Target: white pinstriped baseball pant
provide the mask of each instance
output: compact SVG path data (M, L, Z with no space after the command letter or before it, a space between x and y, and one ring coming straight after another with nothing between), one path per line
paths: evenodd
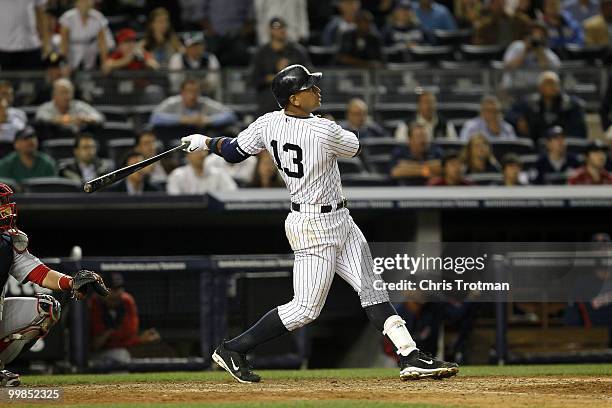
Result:
M390 301L387 292L374 289L373 283L376 278L373 272L373 263L370 251L364 236L350 215L348 209L344 208L330 213L315 213L291 212L286 218L285 229L288 240L295 254L293 273L294 296L291 301L278 307L278 312L282 322L288 330L294 330L311 322L318 317L325 303L331 284L336 273L354 288L360 298L362 307Z

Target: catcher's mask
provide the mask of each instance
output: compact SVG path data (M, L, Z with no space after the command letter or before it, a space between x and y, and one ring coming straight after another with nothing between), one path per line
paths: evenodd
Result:
M17 211L16 204L12 201L12 197L14 193L12 189L6 184L0 182L0 233L10 230L15 228L16 224L17 215Z

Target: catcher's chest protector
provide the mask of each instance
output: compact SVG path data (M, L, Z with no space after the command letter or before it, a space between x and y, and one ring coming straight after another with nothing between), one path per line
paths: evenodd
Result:
M9 271L13 262L13 249L12 238L7 234L2 234L0 237L0 291L1 293L8 280L9 275Z

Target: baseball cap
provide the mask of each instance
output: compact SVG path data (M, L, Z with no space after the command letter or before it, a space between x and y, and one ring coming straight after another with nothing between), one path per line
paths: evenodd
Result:
M547 132L546 137L550 139L551 138L558 136L563 136L566 134L561 126L555 126L550 128L549 128Z
M202 44L205 42L205 38L203 32L199 32L195 31L197 32L190 32L184 33L182 37L184 45L187 47L197 44Z
M522 166L522 162L520 158L517 154L513 153L508 153L503 156L503 157L501 161L502 167L506 167L508 165L513 165L511 164Z
M15 136L15 140L23 139L27 139L32 137L36 137L36 133L33 127L29 126L26 126L25 128L17 132Z
M137 37L136 33L133 29L125 28L119 31L116 36L117 43L120 44L129 41L135 41Z
M412 8L412 2L409 0L400 0L396 3L395 8L413 9Z
M63 55L56 52L52 52L46 56L43 60L43 64L45 68L59 67L60 66L66 61L66 59Z
M593 140L587 145L585 153L588 154L591 152L596 151L606 152L608 151L608 147L605 143L600 140Z
M287 25L285 20L279 17L274 16L270 21L269 26L272 28L285 28Z
M124 278L122 274L118 272L111 272L107 277L106 282L109 288L114 289L118 288L122 288L125 286L124 283Z

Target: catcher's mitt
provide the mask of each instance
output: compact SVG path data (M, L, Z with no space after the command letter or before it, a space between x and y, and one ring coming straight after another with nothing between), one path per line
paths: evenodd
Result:
M92 290L102 296L108 296L109 291L100 275L94 272L87 270L81 270L73 277L72 284L72 288L71 292L73 297L79 299L83 299L89 295Z

